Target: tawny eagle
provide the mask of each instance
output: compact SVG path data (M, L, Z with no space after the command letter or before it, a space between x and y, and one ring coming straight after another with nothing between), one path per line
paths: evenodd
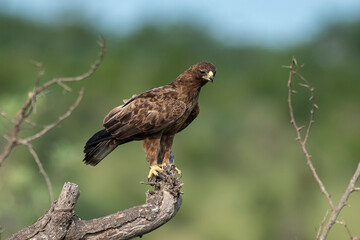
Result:
M150 89L125 101L124 104L115 108L108 113L103 122L104 129L94 134L86 143L84 150L85 156L84 163L95 166L118 146L125 143L136 140L144 140L143 145L146 155L146 159L150 164L149 178L153 175L157 175L157 171L161 171L163 166L167 164L173 164L171 149L175 134L181 131L189 125L197 116L200 110L198 101L200 90L207 82L213 82L216 73L216 69L214 65L208 62L201 62L192 66L183 73L177 77L174 81L167 85Z

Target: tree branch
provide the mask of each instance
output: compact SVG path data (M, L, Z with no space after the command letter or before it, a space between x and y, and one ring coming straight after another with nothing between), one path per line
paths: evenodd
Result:
M75 214L74 209L79 193L78 186L73 183L65 183L58 200L54 201L49 210L34 224L20 231L9 238L9 240L22 239L124 239L128 239L143 235L154 230L164 224L176 215L182 204L182 199L180 195L181 185L176 177L176 171L171 167L166 167L164 172L159 172L159 176L154 179L154 181L149 183L155 187L154 191L146 191L146 203L142 205L137 206L106 216L90 220L82 220Z
M303 66L303 65L296 70L297 62L294 56L290 65L285 67L289 69L288 88L288 104L291 122L296 132L297 136L297 140L301 146L303 152L306 158L309 167L315 179L319 185L322 192L327 199L330 206L331 210L330 216L325 226L324 225L328 216L328 210L326 213L320 225L316 235L316 239L325 240L330 230L335 223L337 223L337 219L339 215L343 208L347 205L347 201L351 193L355 192L360 190L360 188L354 187L360 175L360 161L358 164L357 168L350 181L337 206L335 206L332 200L330 195L327 191L324 185L318 175L312 163L311 156L308 152L306 146L307 141L309 136L310 130L314 121L314 112L318 107L314 101L314 88L310 86L309 82L298 72ZM293 107L292 106L292 94L295 92L292 88L293 79L294 75L298 76L303 82L298 84L301 86L307 88L310 92L310 97L309 101L311 101L312 105L310 112L310 119L306 131L305 137L301 137L301 132L302 127L298 127L298 126L295 120ZM352 240L353 239L357 239L359 237L352 237L348 228L344 221L340 221L346 228Z
M0 114L5 118L12 122L13 126L14 125L7 144L0 155L0 167L8 157L13 149L19 142L18 134L21 130L21 126L23 123L28 121L28 118L32 112L35 106L36 101L36 97L49 87L55 84L59 84L61 87L64 82L74 82L83 80L91 76L97 69L103 60L106 50L105 45L105 41L101 35L99 43L97 44L101 47L101 51L97 60L86 73L75 77L59 78L55 78L39 86L40 79L43 74L42 65L43 64L35 62L36 66L39 68L37 77L35 83L34 89L29 95L27 100L18 112L18 118L16 119L12 118L0 109ZM66 115L67 116L62 116L56 124L51 124L47 126L43 129L42 133L40 132L40 136L44 134L59 123L70 115L73 109L71 111L72 106ZM28 138L27 141L28 142L37 138L35 134L34 136ZM73 106L77 106L79 101L82 99L79 95L80 100L77 100ZM79 94L82 96L82 93Z
M43 167L41 162L37 154L30 143L25 143L27 144L24 144L28 149L30 153L33 157L36 163L37 164L41 174L42 174L46 182L50 196L51 202L55 201L54 200L54 195L52 185L50 179L47 174Z
M43 129L37 133L31 136L24 139L18 140L19 143L25 144L38 138L42 136L53 128L57 126L60 122L69 117L71 114L79 104L81 102L83 95L84 91L85 90L81 89L78 97L72 106L70 106L70 107L66 113L61 116L54 122L43 127Z
M323 230L323 232L319 239L322 240L326 239L327 236L332 226L336 223L336 219L337 219L340 213L343 208L347 203L347 201L350 195L354 190L355 188L355 184L357 181L360 175L360 162L359 162L356 170L349 183L336 208L331 214L329 221L328 221Z
M30 121L29 117L35 109L37 96L43 93L49 87L55 84L62 86L65 90L70 91L69 87L64 84L64 82L72 82L84 80L92 75L97 69L103 60L105 52L105 41L101 35L98 45L102 48L98 58L88 71L81 75L75 77L59 78L55 78L40 85L40 81L43 74L42 63L36 62L33 63L38 67L38 73L34 85L34 90L28 94L28 98L25 103L18 112L17 116L13 118L0 109L0 115L9 120L13 125L13 129L9 136L4 137L8 140L7 144L0 155L0 167L9 156L14 147L20 144L27 146L30 153L33 156L36 163L47 184L51 201L54 200L51 182L39 159L37 154L30 143L32 141L39 138L58 125L64 120L69 117L79 104L83 96L83 89L79 92L79 96L72 106L70 106L67 112L61 116L57 118L57 120L52 123L42 127L40 131L30 136L21 139L19 135L23 127L23 123L28 123L32 126L36 126L36 124Z
M332 210L335 210L335 206L332 200L330 195L327 191L323 183L319 177L311 159L311 155L307 152L306 143L313 121L314 110L315 106L314 102L310 111L310 119L306 133L305 138L302 138L300 131L302 130L298 126L294 116L294 111L292 105L292 97L293 91L292 87L293 77L295 75L302 76L294 69L297 64L297 60L293 57L291 64L287 68L289 69L288 88L288 104L291 122L295 129L297 136L296 140L300 143L303 152L306 158L309 167L315 179L319 185L322 192L325 195ZM313 100L313 88L308 87L311 89L311 100ZM305 78L301 77L302 81Z

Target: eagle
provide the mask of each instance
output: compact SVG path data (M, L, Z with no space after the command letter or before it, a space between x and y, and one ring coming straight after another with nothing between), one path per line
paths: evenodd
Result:
M173 165L173 155L171 149L175 135L187 127L198 115L200 110L198 100L201 88L208 82L213 82L216 72L216 68L212 63L206 62L200 62L190 67L173 81L165 86L150 89L140 94L134 96L128 100L124 100L124 104L113 109L107 114L103 121L103 129L94 134L86 143L84 149L85 156L82 162L95 166L118 146L136 140L143 140L143 147L146 153L146 160L150 163L149 180L153 175L158 176L157 171L163 171L164 165ZM175 168L180 175L181 173L180 169Z

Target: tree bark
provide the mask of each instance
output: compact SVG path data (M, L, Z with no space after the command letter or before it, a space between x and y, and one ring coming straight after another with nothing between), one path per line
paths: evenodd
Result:
M182 200L180 193L181 185L176 177L176 171L170 167L166 167L164 172L159 172L159 176L152 178L152 182L148 182L147 184L154 186L154 191L146 191L146 203L142 205L137 206L106 216L90 220L81 220L75 213L74 208L80 194L77 185L73 183L65 183L58 199L53 202L49 210L32 225L14 234L9 240L22 239L105 239L128 239L143 235L154 230L173 218L181 206Z

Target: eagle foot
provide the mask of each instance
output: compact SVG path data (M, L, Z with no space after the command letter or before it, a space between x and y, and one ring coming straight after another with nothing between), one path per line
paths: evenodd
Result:
M177 173L180 177L179 178L183 177L182 176L182 171L179 169L174 166L176 165L171 165L172 169L173 167Z
M161 167L163 170L164 168L165 167L169 164L172 169L176 169L174 170L176 171L179 176L180 174L180 179L182 176L182 171L176 167L174 166L176 165L172 164L164 162L165 163L160 164L159 167Z
M151 178L153 175L158 176L158 172L156 171L160 171L161 172L165 170L160 166L158 165L153 165L155 166L150 166L150 170L148 176L148 180L151 179Z

